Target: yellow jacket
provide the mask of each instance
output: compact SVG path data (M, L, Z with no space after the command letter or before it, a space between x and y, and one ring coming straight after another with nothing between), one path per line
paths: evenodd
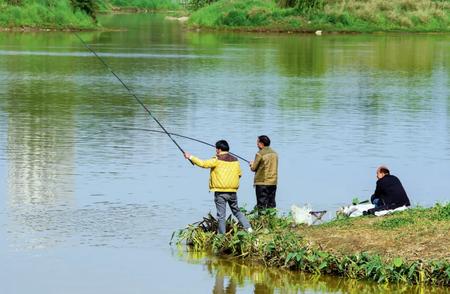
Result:
M210 172L209 187L210 191L217 192L236 192L239 187L239 181L242 174L239 161L238 162L237 158L231 155L227 152L221 152L220 154L208 160L202 160L194 156L190 156L190 160L196 165L203 168L210 168Z

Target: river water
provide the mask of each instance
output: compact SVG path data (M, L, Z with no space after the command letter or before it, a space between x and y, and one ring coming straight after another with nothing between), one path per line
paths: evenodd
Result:
M172 232L200 219L214 208L212 195L207 191L208 172L191 166L166 136L129 128L159 129L157 125L104 67L69 33L48 32L44 33L0 33L0 282L7 293L225 293L325 293L377 293L383 290L406 292L421 290L407 287L388 288L375 284L323 277L319 278L241 264L206 256L189 254L169 245ZM250 160L256 151L255 143L257 135L268 134L280 158L277 204L281 213L288 213L292 204L309 205L314 209L328 209L327 218L333 217L334 211L354 198L367 199L375 189L375 167L384 163L401 179L414 205L428 206L450 200L450 35L422 34L328 35L320 36L287 34L281 35L193 32L158 15L114 15L101 18L104 27L124 30L80 33L81 37L100 54L170 131L194 137L213 143L219 139L228 139L232 151ZM243 175L238 196L241 205L250 210L255 204L251 173L242 161ZM184 149L203 158L213 156L214 149L185 139L176 139Z

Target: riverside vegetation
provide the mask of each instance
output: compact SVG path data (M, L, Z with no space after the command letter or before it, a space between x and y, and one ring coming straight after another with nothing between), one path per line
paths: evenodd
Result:
M126 10L133 9L138 11L143 10L164 10L181 9L179 3L169 0L0 0L0 30L18 29L23 30L52 29L82 29L94 29L99 27L97 20L97 14L123 9Z
M429 32L450 31L450 2L446 0L354 0L347 1L337 0L220 0L216 2L212 0L191 0L190 8L195 11L190 18L190 25L195 26L216 29L224 29L256 31L298 31L303 32L319 30L334 31L372 32L377 31L398 31Z
M177 233L177 244L186 243L189 251L196 252L206 251L225 256L233 256L241 260L256 261L268 266L278 267L318 274L325 274L348 277L354 279L366 279L386 283L405 282L415 284L426 284L444 286L450 286L450 235L450 203L445 205L438 204L431 208L415 208L382 217L367 216L356 218L340 218L324 224L313 226L295 225L291 216L278 216L275 210L268 210L264 215L247 214L255 233L243 232L234 221L228 220L227 234L223 235L216 234L216 223L214 218L210 215L200 222L189 226Z
M178 11L177 14L191 14L189 22L190 26L213 29L242 30L249 31L272 31L305 32L318 30L347 32L400 31L423 32L450 32L450 1L444 0L335 0L182 0L0 0L0 28L7 29L93 29L99 26L96 16L99 12L104 13L117 10L140 11Z

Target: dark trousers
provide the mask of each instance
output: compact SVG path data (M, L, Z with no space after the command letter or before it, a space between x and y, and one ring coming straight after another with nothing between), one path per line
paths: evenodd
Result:
M275 199L277 186L275 185L255 185L256 198L257 202L256 207L258 209L275 208L276 204Z

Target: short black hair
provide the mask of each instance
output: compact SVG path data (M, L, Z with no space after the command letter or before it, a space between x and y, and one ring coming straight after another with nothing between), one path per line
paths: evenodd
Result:
M380 167L379 168L379 172L387 175L390 175L390 171L386 166L382 166Z
M258 138L259 142L263 144L265 146L270 146L270 142L271 142L269 137L265 135L260 135L262 136L258 136Z
M221 150L222 151L229 151L229 145L227 141L225 140L220 140L216 142L215 146L216 148Z

